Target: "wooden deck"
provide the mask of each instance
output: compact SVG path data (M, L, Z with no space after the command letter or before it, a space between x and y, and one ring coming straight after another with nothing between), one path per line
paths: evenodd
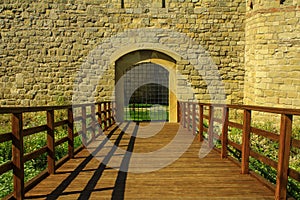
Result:
M238 166L229 160L220 158L220 154L213 149L204 159L200 159L198 155L201 145L196 138L186 152L178 159L173 163L159 170L144 173L124 172L117 170L120 166L127 168L131 166L127 161L130 160L131 153L120 154L114 147L113 144L129 152L140 153L152 152L165 146L175 137L179 125L166 123L158 134L145 138L138 137L143 133L138 130L149 126L145 122L138 126L134 123L130 124L123 124L124 131L116 127L110 127L106 135L109 140L105 140L104 135L99 137L85 149L77 154L74 159L71 159L58 169L55 174L49 176L25 195L25 199L140 199L252 199L274 199L274 191L272 191L250 175L242 175ZM171 151L158 159L153 158L153 162L161 162L172 154ZM122 159L115 159L120 161L119 166L115 162L110 166L109 160L113 160L114 156ZM186 130L180 132L180 135L190 137L191 133ZM144 166L146 171L153 163L148 162ZM96 157L92 156L90 152L97 150ZM108 163L108 165L103 164L101 161ZM127 160L122 158L127 156Z

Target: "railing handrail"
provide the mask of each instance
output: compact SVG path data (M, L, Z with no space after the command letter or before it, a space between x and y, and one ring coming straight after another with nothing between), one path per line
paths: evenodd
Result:
M265 112L277 114L285 114L296 115L300 115L300 109L296 108L291 108L275 107L261 106L253 105L235 104L221 104L207 103L188 101L180 101L181 103L185 103L196 104L205 106L222 107L226 107L236 109L245 110L249 110L261 112Z
M1 107L0 108L0 114L5 114L18 113L35 112L39 112L51 110L59 110L73 108L79 107L86 106L96 105L102 103L110 103L114 101L103 101L101 102L90 103L76 104L65 105L47 106L34 106L30 107L26 106L13 106L5 107L7 106Z
M224 158L228 157L227 150L228 145L242 152L241 161L241 171L243 175L249 173L249 156L253 157L263 162L263 163L276 169L277 167L277 177L275 193L275 199L285 199L287 196L287 192L288 176L300 182L300 172L293 169L289 168L289 155L292 147L300 149L300 140L292 137L292 131L293 115L300 115L300 109L282 108L275 108L259 106L241 105L212 104L206 103L201 103L189 101L185 101L181 102L178 102L178 106L183 108L179 109L178 117L181 117L180 122L184 127L194 131L198 128L199 138L201 142L203 139L203 132L207 132L207 136L208 144L213 148L213 141L216 137L213 127L214 127L214 121L220 123L222 127L221 136L218 136L221 142L221 157ZM251 150L250 143L251 143L250 134L251 133L270 139L279 143L278 154L278 161L273 160L261 154ZM263 112L269 114L279 114L281 117L279 134L277 134L251 126L252 116L253 111ZM228 139L228 127L230 126L242 130L242 144L236 143ZM229 121L229 109L239 110L243 111L243 119L241 123ZM217 108L222 110L221 118L216 118L213 111ZM208 128L204 127L203 119L208 119ZM199 106L197 111L198 113L190 109L195 109L195 104ZM204 114L204 108L208 109L208 114ZM198 120L198 125L196 124L196 120Z
M0 165L0 175L10 170L13 170L13 175L14 189L13 194L9 196L15 199L24 199L25 192L42 179L40 178L56 172L55 169L68 159L73 157L76 151L74 148L74 138L77 136L82 134L83 138L83 144L88 143L95 139L96 136L102 133L101 128L96 135L96 126L95 121L103 127L103 131L107 130L114 122L114 102L110 101L105 101L103 102L89 103L83 104L56 106L19 107L0 107L0 114L11 114L12 118L11 128L11 132L0 134L0 143L15 140L12 144L12 160ZM47 152L47 170L43 172L36 180L32 181L26 186L24 182L24 163L35 158ZM47 133L47 144L41 148L25 154L24 149L24 143L23 138L30 135L39 133L46 131ZM24 123L23 114L30 112L46 112L46 120L45 124L29 128L24 128ZM58 162L55 161L55 147L64 143L68 141L68 154ZM67 136L66 136L55 141L54 128L67 125ZM55 120L56 115L54 111L58 110L65 110L69 111L65 115L66 119L58 121ZM74 129L74 121L80 121L82 124L82 131L78 130L75 134ZM88 129L92 131L92 137L90 141L86 141L85 133ZM81 109L81 118L75 118L74 116L73 109ZM87 124L87 119L91 118L95 123ZM97 105L98 117L98 121L96 118L96 107ZM89 111L88 115L86 107L90 107Z

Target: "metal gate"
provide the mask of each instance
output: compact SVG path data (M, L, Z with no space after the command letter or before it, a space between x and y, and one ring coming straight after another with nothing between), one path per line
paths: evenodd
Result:
M126 73L124 77L124 120L141 121L169 121L169 72L164 68L159 65L151 63L142 63L126 70Z

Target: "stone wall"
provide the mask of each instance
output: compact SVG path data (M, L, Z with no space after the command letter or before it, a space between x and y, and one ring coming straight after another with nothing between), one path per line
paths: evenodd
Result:
M65 104L71 101L78 73L82 66L90 57L90 53L101 44L104 52L108 52L111 46L104 46L103 42L125 31L144 28L170 30L174 32L183 34L190 38L198 45L204 48L211 57L218 69L225 88L227 103L243 103L243 98L245 69L244 64L245 19L246 3L242 0L219 0L215 1L207 0L165 0L165 9L158 0L153 1L147 0L124 0L124 9L118 0L41 0L37 1L23 0L0 0L0 102L2 106L17 105L29 106L42 105ZM198 75L194 73L190 62L182 58L177 68L185 77L193 87L198 100L208 101L207 88L202 86ZM114 69L111 68L105 72L110 79L97 82L97 100L105 99L111 92L111 87L114 83ZM103 63L91 66L97 71L97 65L102 68ZM174 51L179 45L174 43ZM193 52L193 46L188 50ZM183 51L190 47L183 47ZM251 23L251 19L247 20Z
M246 72L245 81L244 104L250 104L281 107L300 108L300 0L272 1L260 1L254 0L247 5L245 36L246 40L245 51L245 66Z

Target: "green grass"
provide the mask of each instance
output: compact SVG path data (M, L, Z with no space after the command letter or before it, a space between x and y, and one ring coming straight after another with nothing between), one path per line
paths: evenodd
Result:
M251 148L252 150L273 160L278 161L278 151L279 145L278 143L264 137L251 134ZM277 171L273 168L251 157L250 156L250 161L249 165L250 169L261 175L272 183L276 184L276 179ZM290 168L300 171L300 149L296 148L292 148L290 158ZM289 178L288 187L288 193L295 198L300 200L300 183L297 181ZM255 123L251 125L257 128L278 134L279 132L278 128L271 122L265 122L261 123ZM242 130L234 128L230 128L228 136L231 141L241 144L242 134ZM241 162L241 152L235 149L230 147L229 150L229 154ZM293 129L293 138L299 139L300 135L300 127L294 126Z
M168 121L169 115L169 110L168 112L167 106L161 106L162 109L156 108L152 109L150 108L154 105L150 104L136 104L134 108L132 104L131 103L127 109L125 109L125 117L124 115L125 120L138 121Z
M24 165L24 172L25 182L26 182L37 176L39 173L46 169L47 165L47 154L45 153L38 157L38 158L27 161ZM24 152L29 153L41 148L46 145L47 132L41 132L28 136L24 137ZM12 170L0 175L0 199L11 193L13 189ZM35 115L32 113L28 113L24 115L24 128L28 128L38 126L46 123L46 118L45 114L41 114ZM0 165L6 163L12 159L12 141L0 143ZM56 161L67 155L68 151L68 143L66 142L56 147L55 148L55 156ZM63 126L55 129L55 139L57 140L66 136L67 136L67 126ZM1 133L11 132L10 121L7 120L2 122L0 134ZM74 139L74 147L76 148L81 145L81 140L79 136ZM57 113L58 120L62 120L64 116Z
M251 139L251 149L276 161L277 161L278 147L278 143L272 141L252 134ZM46 153L36 159L26 162L24 167L25 173L25 181L28 181L37 175L46 168L47 164ZM250 169L256 172L267 179L272 183L276 183L276 170L268 166L253 158L250 158ZM24 138L24 149L27 154L46 145L46 132L41 132ZM12 180L12 169L9 172L5 173L0 176L0 198L1 198L12 192L13 187ZM33 127L46 123L46 116L43 114L38 115L28 114L28 116L24 116L24 128ZM11 141L0 143L0 165L11 160ZM300 149L292 148L290 159L290 167L300 172ZM300 199L300 183L289 178L288 193L297 199ZM162 120L159 118L150 118L150 112L145 110L144 112L140 112L138 116L136 112L128 112L125 114L133 120L139 120L143 119L147 120ZM233 128L229 128L229 139L241 145L242 131L239 129ZM279 132L278 128L271 122L267 122L263 123L251 124L258 128L276 133ZM68 147L67 146L67 142L55 148L57 161L58 160L67 154ZM0 133L10 132L11 128L10 122L8 116L0 118L3 119ZM56 140L64 137L67 135L67 131L66 127L60 127L55 130L55 136ZM231 147L229 149L229 154L238 160L241 160L241 152ZM300 139L300 126L293 126L293 138ZM75 148L82 144L80 137L76 137L74 142L75 144ZM63 119L64 113L59 116L58 112L59 121ZM208 124L207 120L204 120L204 126L208 128ZM216 127L215 131L220 132L219 127ZM166 115L166 113L157 113L157 117L159 114ZM162 110L158 112L166 112ZM203 134L207 137L207 133Z

